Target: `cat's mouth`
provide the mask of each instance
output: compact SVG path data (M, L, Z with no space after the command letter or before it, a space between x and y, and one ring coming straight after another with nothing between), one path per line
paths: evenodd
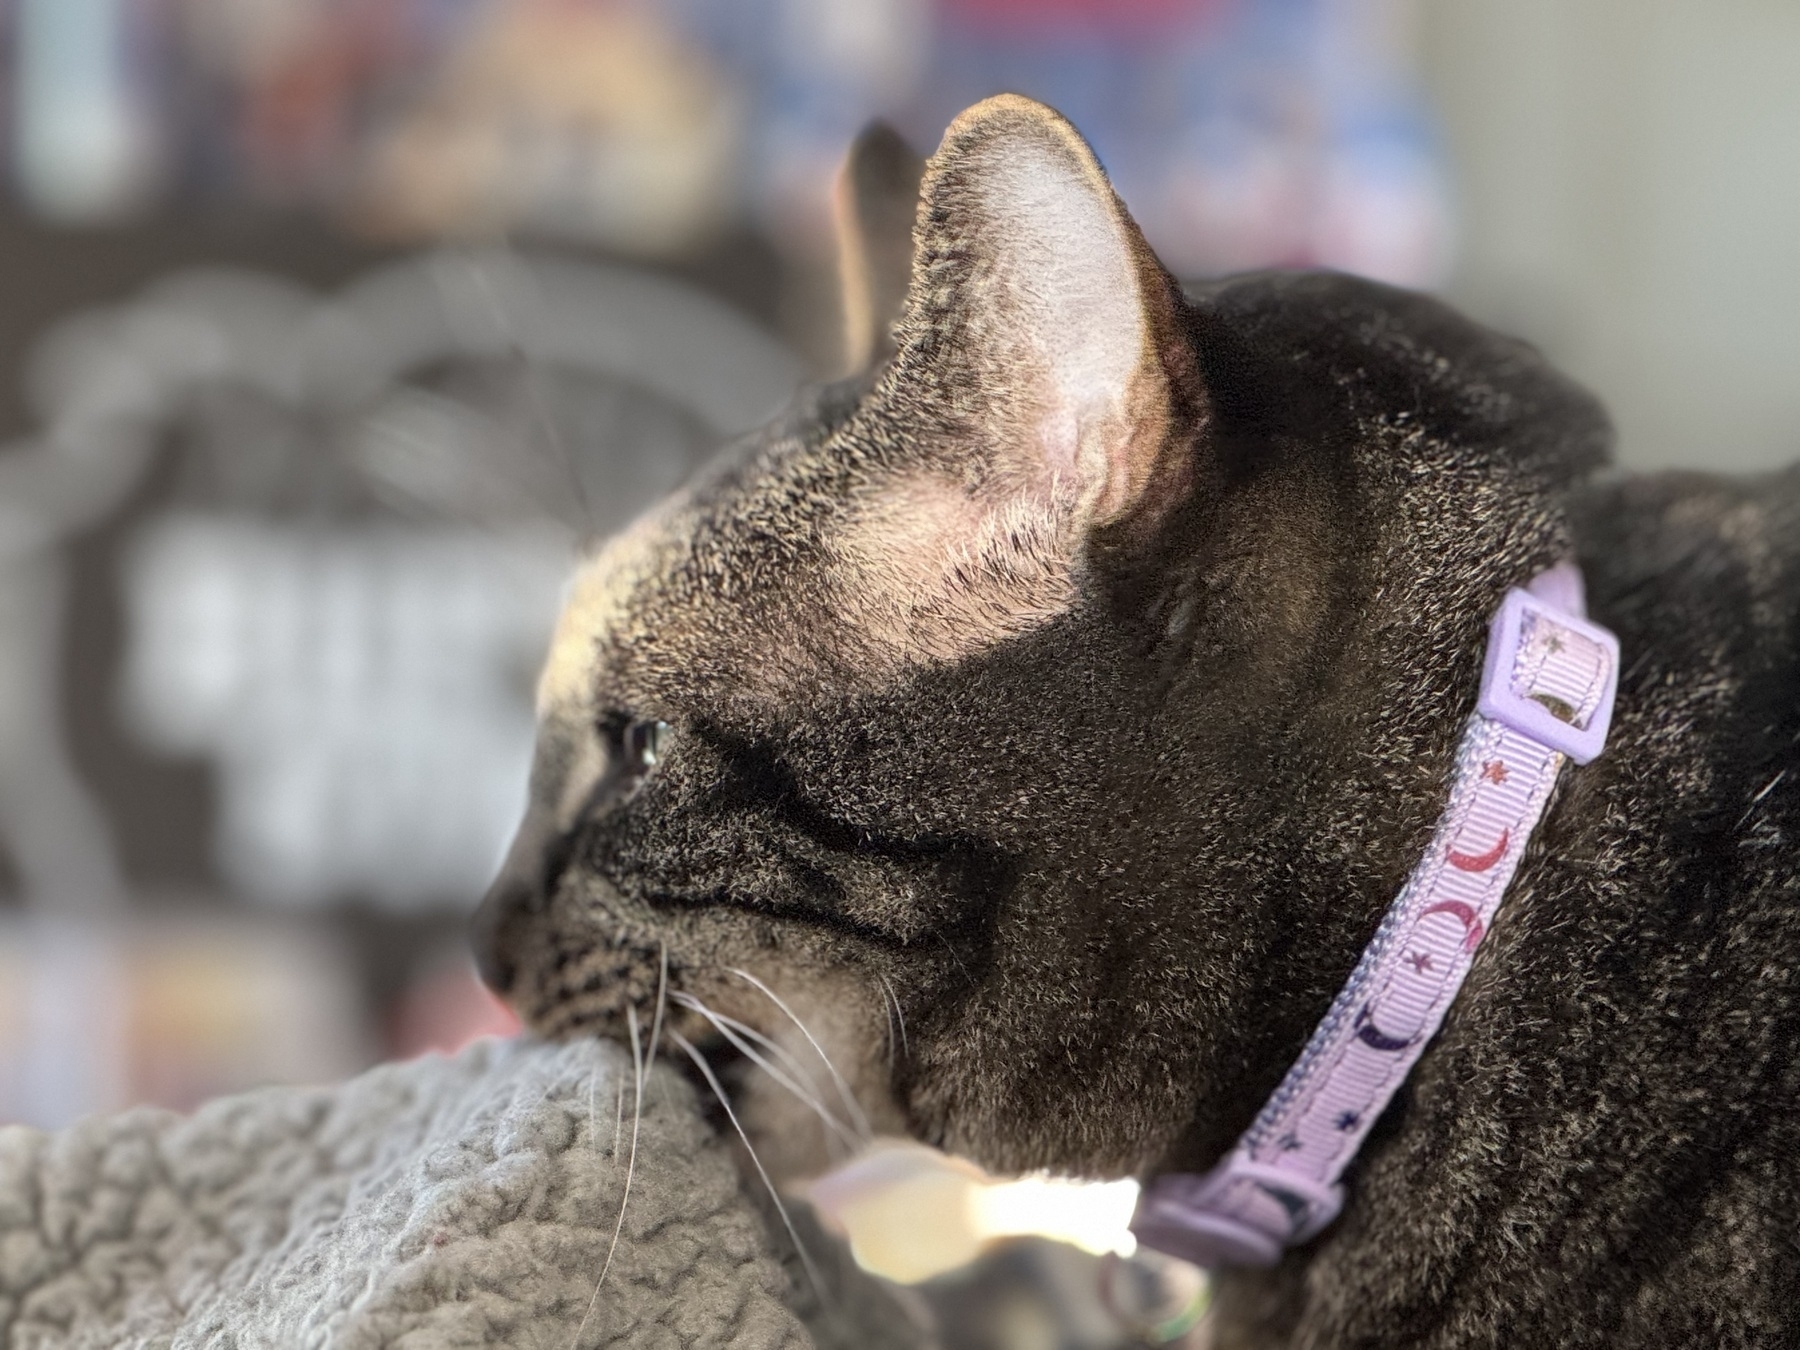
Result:
M865 1151L877 1135L876 1125L844 1078L825 1071L821 1060L802 1056L775 1037L762 1035L741 1024L695 1026L693 1011L672 1009L657 1054L691 1083L704 1116L720 1136L740 1144L768 1184L785 1192L793 1183L814 1179ZM894 1129L889 1114L877 1111L890 1136Z
M862 1015L842 990L822 1000L814 979L760 975L741 967L695 971L667 959L665 947L627 943L589 960L580 978L536 997L521 1012L534 1034L555 1040L609 1039L628 1051L634 1083L646 1083L657 1064L669 1065L688 1079L720 1135L738 1138L778 1185L815 1176L863 1150L879 1134L908 1134L887 1061L859 1052L872 1042ZM880 1003L893 1054L899 1052L904 1015ZM620 1100L629 1112L637 1089L628 1083Z
M781 1169L799 1176L834 1157L847 1156L871 1136L873 1115L886 1133L909 1133L894 1097L894 1070L924 1029L924 1009L902 1010L898 989L917 990L921 958L954 964L955 954L935 942L929 952L899 933L799 906L773 905L738 892L703 896L596 894L591 886L560 888L543 912L516 917L505 927L511 985L504 995L534 1034L556 1041L601 1037L621 1045L646 1072L652 1060L673 1064L693 1079L703 1098L724 1093L744 1106L746 1129L783 1156Z

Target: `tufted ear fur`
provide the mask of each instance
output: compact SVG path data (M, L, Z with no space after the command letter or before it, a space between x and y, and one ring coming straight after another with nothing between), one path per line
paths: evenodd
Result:
M913 233L924 161L890 125L878 120L869 124L853 143L838 177L834 199L843 312L844 363L847 374L859 372L894 353L893 330L907 295L912 259Z
M1196 425L1204 403L1179 324L1180 296L1113 191L1092 151L1070 124L1053 110L1017 95L1002 95L973 106L953 122L924 173L907 305L898 332L898 355L878 397L898 415L925 420L977 454L960 475L990 499L1024 497L1086 526L1109 523L1179 488L1184 462L1175 432Z

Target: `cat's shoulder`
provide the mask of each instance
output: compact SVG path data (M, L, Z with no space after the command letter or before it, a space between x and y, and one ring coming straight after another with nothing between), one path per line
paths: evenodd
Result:
M1604 478L1573 495L1571 515L1590 580L1601 598L1628 625L1653 620L1660 628L1690 634L1742 630L1741 640L1780 645L1790 662L1800 660L1800 464L1780 470L1750 475L1726 475L1683 470Z

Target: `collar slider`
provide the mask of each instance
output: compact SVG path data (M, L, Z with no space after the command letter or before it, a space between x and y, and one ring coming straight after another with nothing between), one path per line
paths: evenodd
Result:
M1508 591L1491 625L1477 710L1482 717L1497 721L1584 766L1603 750L1612 714L1619 657L1618 639L1605 629L1529 591L1516 588Z

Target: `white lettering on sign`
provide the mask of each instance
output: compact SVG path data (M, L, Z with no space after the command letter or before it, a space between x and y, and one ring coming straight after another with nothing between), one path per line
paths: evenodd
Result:
M486 885L522 809L533 734L531 691L571 561L567 535L552 529L493 531L380 523L309 528L252 516L166 516L145 529L126 560L124 582L130 628L122 698L130 727L156 748L211 758L219 775L216 857L224 877L253 898L290 905L315 905L358 895L397 910L466 903Z

